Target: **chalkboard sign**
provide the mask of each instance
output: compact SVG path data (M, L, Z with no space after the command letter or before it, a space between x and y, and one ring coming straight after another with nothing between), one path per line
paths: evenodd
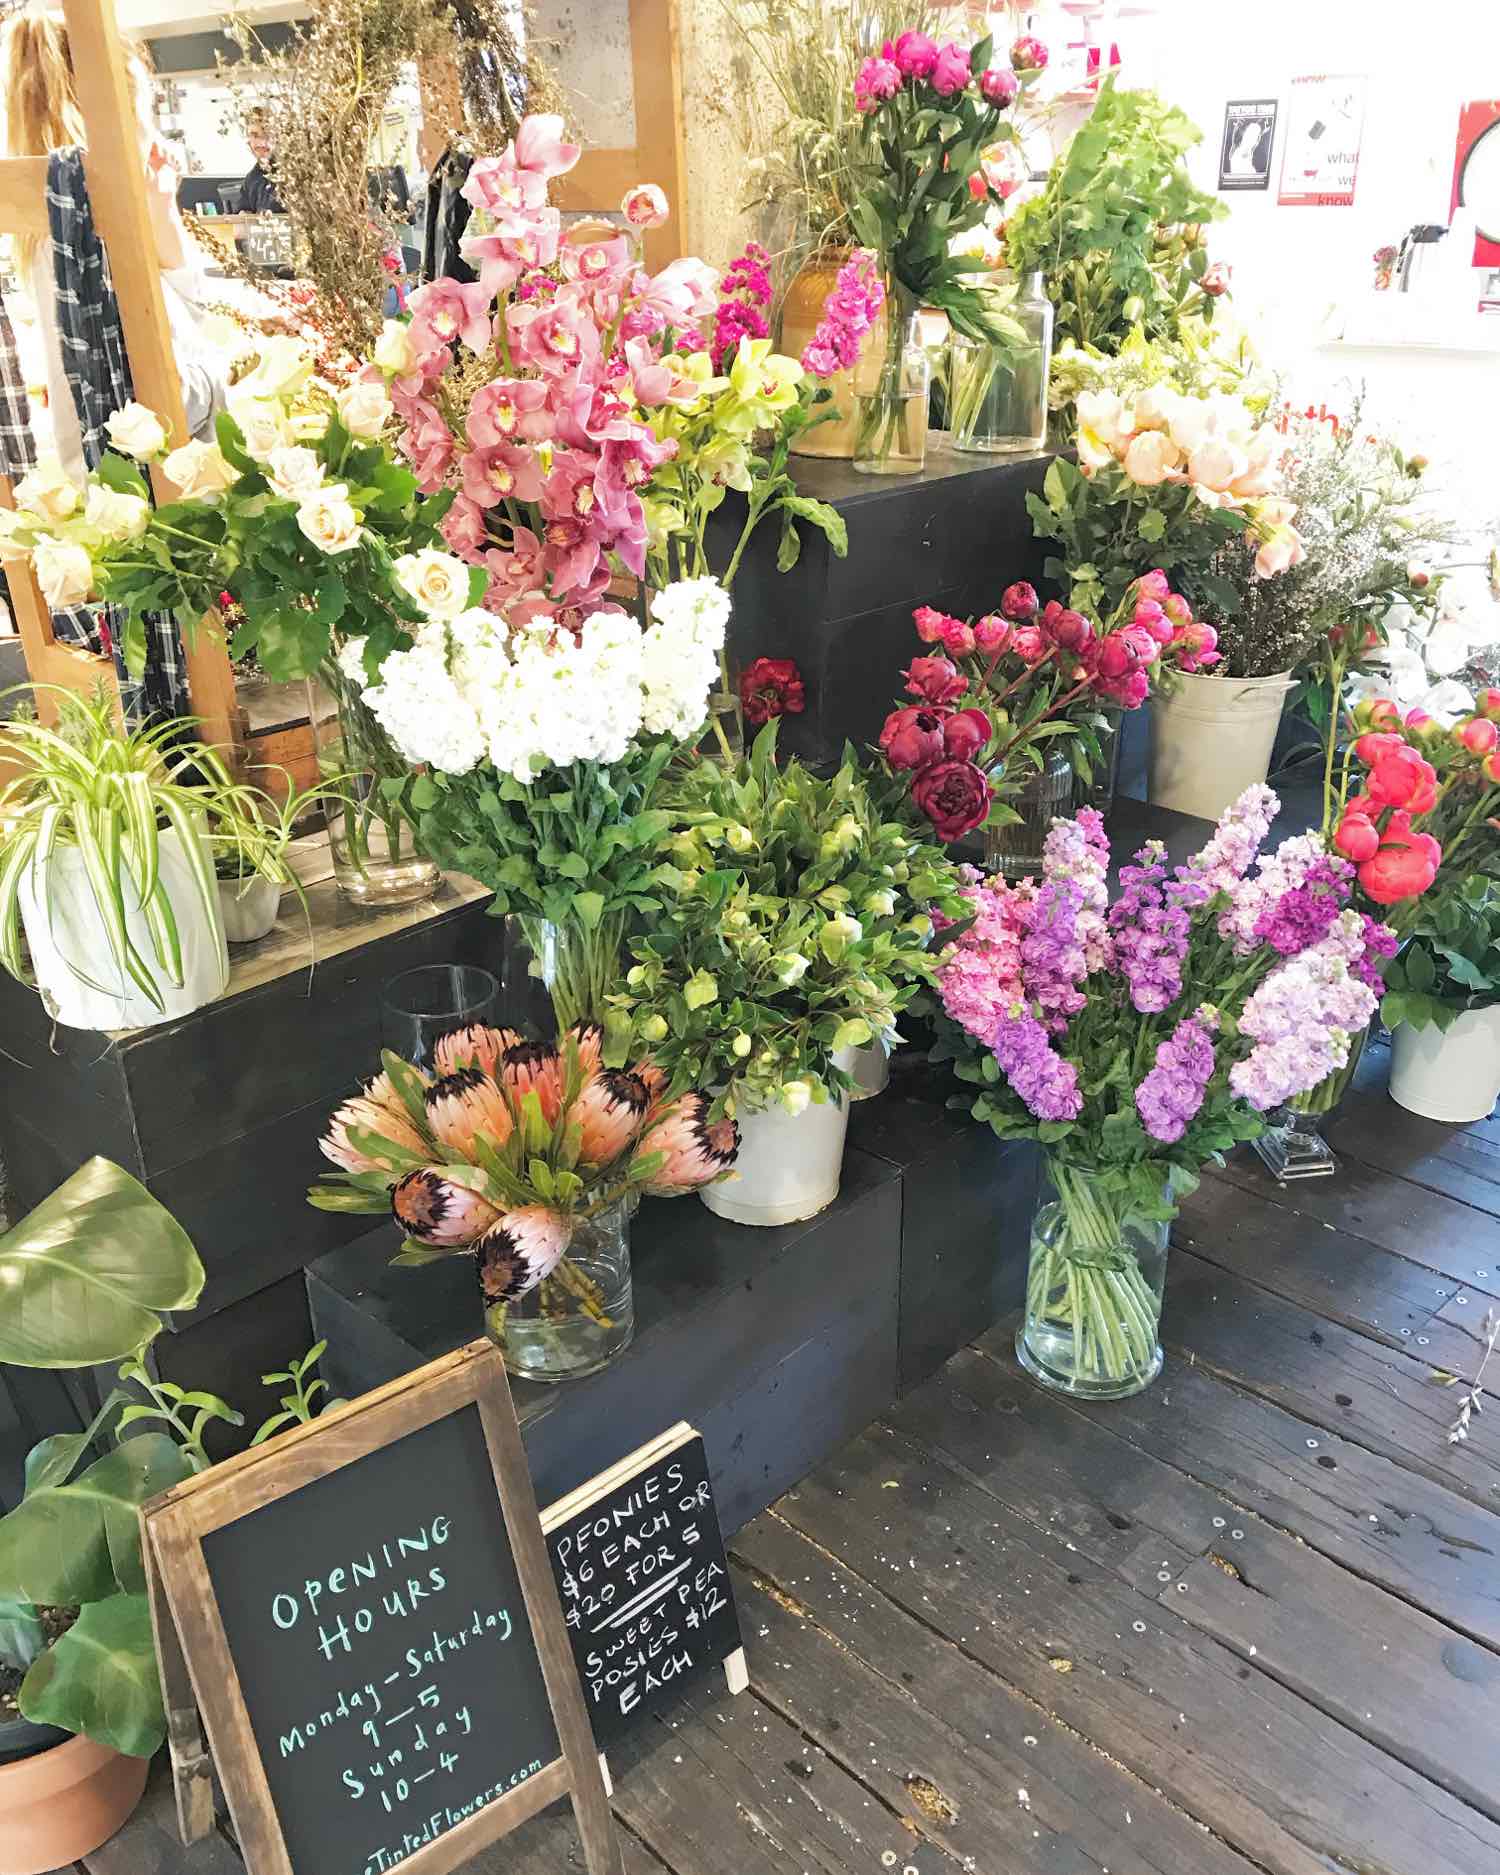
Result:
M689 1680L709 1667L723 1667L732 1692L741 1691L747 1681L739 1627L702 1437L682 1423L544 1511L543 1528L595 1739L603 1751L637 1720L682 1691Z
M251 1875L435 1875L454 1868L562 1794L572 1793L591 1873L619 1875L619 1854L553 1584L502 1361L482 1342L170 1490L142 1511L156 1616L176 1763L186 1694L173 1675L184 1658Z

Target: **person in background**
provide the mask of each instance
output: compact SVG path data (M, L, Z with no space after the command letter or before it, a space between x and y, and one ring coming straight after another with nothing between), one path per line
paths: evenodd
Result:
M268 166L271 162L272 148L266 115L263 111L255 110L246 119L246 135L255 163L240 185L239 212L246 214L282 214L286 212L278 194Z
M195 436L211 436L214 418L224 401L228 363L202 338L190 306L203 295L193 249L176 208L176 173L154 125L151 72L138 49L125 42L137 113L149 210L189 428ZM67 27L60 13L32 4L6 22L0 53L0 88L5 108L5 147L9 157L44 156L86 144L85 124L77 95ZM52 239L45 235L17 242L22 280L33 302L44 347L49 408L55 452L68 474L80 484L87 473L77 412L63 364Z

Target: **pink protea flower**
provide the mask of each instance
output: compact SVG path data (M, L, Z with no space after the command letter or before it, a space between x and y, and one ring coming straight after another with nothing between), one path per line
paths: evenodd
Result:
M573 1025L560 1040L559 1052L565 1061L567 1044L570 1040L578 1051L581 1069L586 1080L598 1074L601 1069L604 1037L602 1025L596 1022L586 1021Z
M537 441L551 437L554 420L548 406L548 387L542 380L501 378L489 382L476 391L470 403L466 428L471 447L488 448L517 440Z
M517 168L546 180L568 172L575 166L581 154L581 146L568 143L563 139L564 121L561 115L550 113L530 114L522 120L512 147Z
M418 353L459 340L476 354L486 351L493 340L493 329L489 313L494 293L480 282L467 284L444 276L414 291L409 302L413 316L409 337Z
M440 1167L411 1171L393 1187L392 1214L408 1236L435 1248L459 1248L470 1244L493 1226L501 1214L498 1208L480 1194L446 1176Z
M601 1167L613 1163L636 1138L646 1117L650 1098L644 1080L630 1071L604 1069L586 1083L569 1117L581 1127L580 1164Z
M538 1095L544 1117L549 1125L555 1124L562 1102L562 1077L560 1056L555 1045L527 1040L508 1048L501 1057L497 1077L501 1086L519 1103L529 1091Z
M540 497L543 479L532 451L523 445L506 443L493 447L473 450L459 458L458 466L462 476L463 494L482 509L496 506L509 498L531 503Z
M663 226L669 218L670 210L667 196L659 186L651 183L637 184L627 192L621 203L621 212L632 227L647 231Z
M513 1119L496 1081L478 1068L464 1067L435 1082L426 1092L425 1099L429 1127L434 1137L449 1150L471 1157L476 1139L482 1137L498 1147L504 1145L513 1131Z
M515 1030L475 1024L450 1032L439 1039L434 1048L434 1065L439 1076L448 1076L463 1068L475 1068L493 1078L502 1053L526 1039Z
M481 1292L487 1305L514 1301L549 1276L565 1254L572 1237L572 1220L540 1206L527 1206L504 1213L473 1245L477 1260Z
M711 1101L707 1093L695 1092L685 1094L662 1113L652 1125L644 1140L645 1151L665 1153L665 1161L644 1188L652 1195L665 1197L680 1196L714 1180L732 1167L739 1151L739 1130L735 1121L726 1117L710 1122Z
M405 1152L427 1154L431 1145L418 1131L399 1103L387 1105L383 1100L360 1096L343 1103L332 1115L328 1132L319 1143L325 1158L349 1172L389 1171L393 1168L379 1152L377 1141L383 1141ZM352 1131L374 1136L368 1150L353 1143L349 1136Z

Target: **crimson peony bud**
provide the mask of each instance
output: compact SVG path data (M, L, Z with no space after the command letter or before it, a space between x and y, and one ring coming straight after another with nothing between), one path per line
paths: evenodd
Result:
M955 617L950 617L944 621L943 642L948 653L955 657L969 655L975 650L976 640L973 628L966 622Z
M1230 288L1232 271L1228 263L1216 262L1206 268L1200 282L1201 290L1210 297L1221 297Z
M919 772L913 785L912 798L917 808L929 818L939 839L945 842L954 841L980 825L987 818L992 800L992 790L982 771L971 762L949 758L934 762Z
M986 614L975 622L974 630L977 649L986 656L994 656L1003 651L1011 635L1011 626L1006 620L994 614Z
M1071 609L1062 609L1046 628L1046 632L1053 642L1064 650L1077 654L1085 652L1092 643L1094 637L1093 628L1083 615Z
M880 734L880 746L891 768L898 771L914 770L940 758L945 752L943 728L946 713L922 707L909 707L890 713Z
M985 711L977 708L970 708L944 717L942 724L943 753L957 760L969 760L975 758L991 739L991 727L989 718Z
M1011 635L1010 650L1028 664L1036 664L1048 655L1048 646L1040 628L1035 625L1020 625Z
M1000 608L1005 617L1015 623L1025 623L1035 618L1040 608L1038 595L1032 583L1021 581L1008 586L1002 596Z
M986 102L998 109L1004 109L1014 102L1019 90L1018 81L1013 71L1000 67L989 67L980 76L980 90Z
M908 693L928 704L940 705L954 702L967 689L967 679L948 658L938 656L915 658L903 674Z
M1432 569L1423 562L1414 559L1408 562L1406 573L1408 582L1413 589L1420 591L1425 590L1431 583L1433 577Z

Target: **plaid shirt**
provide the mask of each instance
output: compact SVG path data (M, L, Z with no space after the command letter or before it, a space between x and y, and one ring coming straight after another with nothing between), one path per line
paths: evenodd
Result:
M95 228L85 180L81 149L57 151L49 157L47 191L49 227L53 244L57 318L63 369L77 413L85 462L96 469L107 445L106 419L133 399L133 386L108 257ZM106 607L105 622L119 677L126 720L185 714L187 702L181 641L170 615L155 615L146 619L146 666L142 682L134 682L124 669L117 612Z
M29 403L12 322L0 295L0 472L13 481L21 478L36 464L37 454L30 426Z

